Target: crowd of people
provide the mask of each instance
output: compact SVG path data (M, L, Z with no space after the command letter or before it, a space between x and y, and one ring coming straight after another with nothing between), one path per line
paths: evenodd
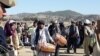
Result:
M58 56L59 54L59 48L60 48L62 47L58 44L55 43L57 42L53 39L55 39L54 34L55 36L57 32L58 33L65 37L67 41L67 44L63 47L68 49L65 51L68 53L70 53L70 49L73 49L75 54L76 52L77 54L77 48L84 48L84 51L87 56L88 56L93 53L93 47L95 46L96 42L96 35L95 31L96 27L96 23L95 21L91 21L87 19L85 19L84 22L80 21L76 21L78 22L72 20L71 23L71 25L67 26L65 26L63 22L53 21L50 22L48 26L47 24L46 26L45 21L41 20L36 20L34 21L32 26L28 27L27 23L16 23L16 21L12 20L7 21L4 28L5 34L6 34L7 42L10 46L14 47L14 49L15 51L19 49L21 45L22 46L31 46L31 50L32 49L35 56L37 55L38 56L48 56L52 55L52 53L42 52L42 51L37 49L36 47L38 47L39 43L47 45L46 43L51 43L55 45L56 47L55 52L55 56Z
M52 22L48 24L50 24L49 26L45 26L45 25L44 21L39 21L36 23L35 24L34 31L33 29L34 34L33 32L31 36L32 40L31 38L32 45L34 48L33 48L36 52L37 50L38 55L41 56L41 55L44 56L48 56L52 55L50 53L42 52L39 50L35 49L40 42L38 41L41 40L45 42L42 42L46 44L47 43L51 43L55 44L56 41L53 39L55 39L54 34L55 36L57 32L58 33L65 37L67 41L67 44L65 46L67 49L67 53L70 53L70 49L74 48L72 49L74 49L74 53L77 53L77 48L84 48L84 52L86 56L88 56L93 53L93 49L96 44L96 31L95 33L96 27L96 23L95 21L91 21L87 19L85 19L84 22L80 21L76 22L75 21L71 21L71 25L70 25L66 27L65 26L63 22L51 21ZM59 48L62 47L58 44L56 44L56 47L54 56L59 56ZM45 33L41 33L42 29ZM39 34L40 36L42 38L39 38ZM46 29L46 33L45 31Z
M52 21L47 25L44 20L36 20L34 21L32 26L30 27L28 27L27 23L17 23L17 22L13 20L9 20L4 24L6 25L2 25L3 20L3 16L4 17L6 12L5 8L9 8L15 5L14 0L0 0L0 55L5 56L11 56L9 53L9 51L13 51L14 53L14 55L13 56L18 56L18 50L23 47L27 45L32 47L30 48L33 50L34 56L52 56L52 52L45 52L41 50L41 45L44 48L49 45L53 44L52 46L54 47L55 46L54 52L54 56L59 56L59 48L62 47L62 46L57 43L55 43L59 40L55 40L55 38L56 34L60 34L58 35L65 37L67 41L66 42L65 46L63 47L67 48L66 52L69 53L70 53L70 49L73 49L75 54L76 52L77 54L77 48L83 48L84 50L85 56L89 56L90 54L94 56L99 56L100 54L100 49L99 51L100 47L99 41L98 39L100 38L99 34L100 28L99 30L96 26L96 22L95 21L91 21L87 19L84 19L84 21L77 21L77 22L73 20L71 21L71 25L67 26L65 26L63 22L56 21ZM52 44L47 44L50 43Z
M77 21L77 22L73 20L71 21L71 25L65 26L63 22L53 21L52 21L47 25L46 25L44 20L35 20L34 19L33 24L32 26L28 26L27 23L20 23L13 20L9 20L5 23L4 30L4 35L2 36L5 36L5 42L4 39L0 39L4 42L1 44L6 44L2 46L7 46L5 47L9 50L13 50L14 51L16 56L18 55L18 50L22 47L27 46L31 46L32 51L33 49L34 56L52 56L52 53L44 52L43 52L36 47L39 47L40 44L44 44L44 46L48 44L46 43L51 43L55 45L56 47L54 54L54 56L59 56L59 48L63 47L61 46L55 42L57 41L53 40L55 39L54 34L55 36L57 32L58 33L66 38L67 42L67 43L64 47L65 48L67 48L66 53L70 53L70 50L73 49L75 54L76 52L77 54L77 48L84 48L84 52L86 55L87 56L88 56L93 53L93 49L96 43L96 32L95 34L96 27L96 23L95 21L91 21L87 19L85 19L84 22L80 21Z

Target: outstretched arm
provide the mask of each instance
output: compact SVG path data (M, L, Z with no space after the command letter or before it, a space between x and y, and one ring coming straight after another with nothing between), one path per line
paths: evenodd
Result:
M50 40L50 41L54 42L53 38L50 36L48 29L46 29L46 33L48 37Z

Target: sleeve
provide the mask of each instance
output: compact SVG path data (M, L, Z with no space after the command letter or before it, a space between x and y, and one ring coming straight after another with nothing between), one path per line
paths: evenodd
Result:
M88 36L88 33L86 28L85 26L84 31L85 36Z
M69 28L66 28L65 31L66 34L69 35Z
M6 37L4 33L4 31L2 27L0 27L0 44L7 48Z
M56 27L57 28L57 32L61 34L61 32L58 24Z
M49 38L53 43L54 41L53 39L50 35L48 29L46 29L46 32Z
M36 34L34 30L31 35L31 46L34 47L34 43Z
M76 27L76 31L78 36L79 36L79 31L78 27Z

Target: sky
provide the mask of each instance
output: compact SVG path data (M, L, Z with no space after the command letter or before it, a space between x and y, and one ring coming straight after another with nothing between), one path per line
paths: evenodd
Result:
M74 11L84 14L100 14L100 0L16 0L16 6L9 9L7 9L7 14L11 14L24 13L34 13L48 11L55 11L70 10Z

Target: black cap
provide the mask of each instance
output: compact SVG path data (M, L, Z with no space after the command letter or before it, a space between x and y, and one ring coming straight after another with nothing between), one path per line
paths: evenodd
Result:
M44 20L39 20L38 22L38 26L40 24L46 25L45 24Z
M33 23L38 23L38 20L36 18Z

